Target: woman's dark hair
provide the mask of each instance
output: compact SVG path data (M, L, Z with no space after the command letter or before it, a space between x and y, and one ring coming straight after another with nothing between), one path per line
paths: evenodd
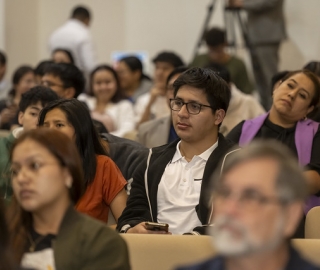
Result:
M52 53L52 57L56 52L61 52L65 53L68 57L70 61L70 64L75 64L74 62L74 58L72 54L69 50L61 48L59 48L55 49Z
M143 72L143 67L142 63L138 57L134 56L125 56L118 61L120 62L124 62L132 72L139 71L141 75L139 79L140 79L140 82L142 79L146 79L151 80L149 76L145 75Z
M68 121L73 127L75 131L75 135L76 139L75 142L81 158L84 171L84 183L86 187L93 181L95 176L97 163L96 160L96 155L107 155L107 153L101 142L100 138L93 123L89 112L85 105L80 101L76 99L64 99L51 102L41 111L38 122L39 126L43 126L46 114L52 110L57 108L61 110L65 114Z
M93 91L93 79L96 72L100 71L104 71L104 70L109 72L112 73L112 74L116 81L116 88L117 86L116 92L112 98L111 99L112 102L116 103L125 98L125 97L121 88L120 87L120 82L118 76L116 72L111 66L105 65L99 65L91 72L90 77L90 87L89 94L92 96L94 96Z
M18 269L17 267L18 263L14 264L13 251L13 249L10 249L10 236L5 217L5 210L4 203L1 198L0 201L0 269L7 269L9 270Z
M72 178L72 185L69 191L71 200L75 203L79 200L82 195L84 190L83 187L84 182L83 178L82 163L78 152L73 142L66 135L59 131L46 128L42 128L33 130L23 133L14 143L11 149L10 156L10 161L12 161L13 153L16 147L23 142L27 140L32 140L46 148L60 163L61 166L67 168ZM11 238L12 247L15 251L14 255L17 262L20 262L25 249L27 238L27 234L30 230L32 225L32 217L31 213L23 210L13 195L10 212L9 210L9 222L12 239Z
M313 96L311 101L309 107L314 106L315 108L319 106L320 96L320 85L319 78L312 72L308 70L298 70L290 72L285 76L284 76L281 83L289 79L293 76L297 74L301 73L308 77L312 82L314 86L314 96Z
M13 88L10 90L9 95L11 96L15 96L16 92L15 89L15 85L17 85L24 76L29 73L33 73L34 75L34 69L32 67L28 66L22 66L15 70L15 71L12 78L12 84Z
M310 61L312 62L308 62L303 68L303 69L308 70L314 73L319 77L320 77L320 62L318 61Z

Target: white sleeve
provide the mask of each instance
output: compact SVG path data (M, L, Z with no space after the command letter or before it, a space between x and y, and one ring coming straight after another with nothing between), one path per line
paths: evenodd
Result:
M83 67L85 72L89 73L94 69L96 64L94 51L92 41L90 36L88 36L81 44L79 48L80 60L81 58L82 63L82 67Z
M135 128L135 124L133 107L131 102L126 100L123 100L115 104L116 108L116 115L115 119L117 128L115 131L109 133L119 137L123 137L126 133L133 131Z

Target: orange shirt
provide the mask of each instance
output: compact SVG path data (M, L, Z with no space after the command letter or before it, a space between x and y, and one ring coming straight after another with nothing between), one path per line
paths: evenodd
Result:
M124 188L127 183L118 167L116 165L109 157L101 155L97 155L97 164L96 173L95 177L93 181L86 189L84 194L79 201L76 206L77 210L90 216L105 222L109 221L108 220L109 206L118 193Z

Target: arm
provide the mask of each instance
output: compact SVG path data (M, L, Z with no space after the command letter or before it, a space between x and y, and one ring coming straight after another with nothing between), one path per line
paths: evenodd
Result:
M97 231L90 232L83 248L83 256L77 258L82 261L79 264L80 268L76 269L88 270L97 269L120 270L130 270L130 265L127 245L123 239L115 232L104 226Z
M142 222L148 221L152 221L151 215L145 188L144 181L144 175L146 168L146 162L141 163L134 173L133 180L131 188L126 207L123 212L118 221L117 230L121 230L123 226L128 225L132 227Z
M155 85L150 91L150 98L148 103L144 111L140 120L137 124L137 127L139 127L139 125L147 121L151 120L151 110L152 106L156 100L158 96L160 96L163 92L163 90L158 88Z
M283 0L230 0L230 6L233 7L239 7L249 11L258 12L259 12L263 11L267 9L271 9L277 6L278 4L283 2Z
M304 176L306 177L309 193L310 191L310 194L315 194L319 192L320 190L320 176L318 172L314 170L308 170L304 172Z
M126 192L125 189L122 189L116 196L112 201L110 205L110 208L114 217L115 221L118 222L118 220L126 206L127 198L128 197Z
M96 64L93 47L92 43L91 38L92 37L88 36L81 45L79 49L80 55L81 55L81 59L80 60L86 73L90 73L92 71Z
M112 134L119 137L123 137L126 133L133 131L135 128L135 124L134 113L132 104L128 101L126 100L122 100L124 101L121 101L117 104L115 104L116 108L116 121L117 129L113 132L109 132Z

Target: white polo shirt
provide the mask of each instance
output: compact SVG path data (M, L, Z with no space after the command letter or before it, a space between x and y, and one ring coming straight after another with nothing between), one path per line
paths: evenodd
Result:
M158 187L157 206L158 204L158 222L169 223L169 231L175 234L181 234L192 231L196 226L200 226L201 222L198 218L195 208L199 203L200 194L203 174L208 158L218 145L218 141L204 152L198 156L194 156L189 163L181 154L180 149L179 151L180 141L177 145L175 154L171 162L167 165Z

